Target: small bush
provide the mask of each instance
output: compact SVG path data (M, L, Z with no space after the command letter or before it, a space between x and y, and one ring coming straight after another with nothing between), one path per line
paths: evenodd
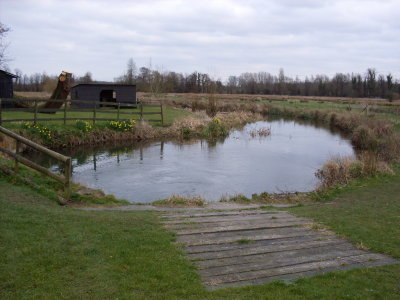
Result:
M210 117L215 117L215 114L216 116L218 110L217 105L216 99L214 93L210 94L208 98L208 102L206 110L207 115Z
M246 203L250 203L251 201L251 199L247 198L245 195L241 194L235 194L237 195L229 196L225 196L221 197L220 202L231 202Z
M192 132L190 128L184 127L181 128L181 133L182 137L187 138L189 138L191 133Z
M26 129L29 133L33 135L41 138L43 142L47 143L51 142L52 138L52 131L48 128L45 126L41 124L34 124L29 122L25 122L22 126L22 128Z
M204 134L211 138L223 137L227 135L228 134L228 130L226 129L224 125L221 124L221 120L217 118L214 118L211 122L210 121L204 131Z
M92 130L93 128L92 124L86 121L77 121L76 123L76 127L81 131L85 133L86 133Z
M323 167L317 171L315 175L320 181L319 189L323 189L345 184L356 178L360 178L364 176L368 176L375 175L379 173L392 174L393 172L386 163L378 161L374 152L364 152L361 156L359 160L349 157L337 157L332 159L325 163Z
M206 202L202 197L198 196L190 197L186 197L178 195L173 195L170 197L165 199L154 201L152 204L160 206L179 206L183 207L192 206L202 207L206 205Z
M135 125L135 120L131 120L127 121L110 121L107 125L107 127L113 130L118 131L129 131L133 129Z
M193 100L191 104L191 108L192 112L196 112L195 111L199 110L199 104L198 100Z
M265 137L270 135L271 133L271 128L267 128L266 127L258 129L253 129L249 131L250 136L254 138L255 137L259 136L260 137Z
M360 125L354 131L351 139L353 143L353 145L359 149L368 150L373 150L377 148L377 138L373 131L369 128L364 125Z

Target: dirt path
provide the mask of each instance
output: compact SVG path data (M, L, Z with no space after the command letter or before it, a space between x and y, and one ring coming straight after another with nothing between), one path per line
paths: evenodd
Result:
M196 264L204 284L207 288L212 289L223 287L266 283L275 280L290 280L336 270L345 270L354 268L385 265L398 262L388 256L372 253L358 248L349 242L322 228L308 219L297 217L285 211L267 210L251 208L246 210L188 210L176 212L165 212L162 219L164 226L177 234L177 244L184 244L184 250L188 258Z

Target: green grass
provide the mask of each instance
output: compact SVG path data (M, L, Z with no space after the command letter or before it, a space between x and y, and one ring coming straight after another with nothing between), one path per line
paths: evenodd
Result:
M373 251L387 254L400 259L400 175L394 176L381 176L354 182L348 186L330 195L321 203L296 207L289 209L293 212L299 215L312 218L321 223L328 226L334 231L349 238L355 243L365 246Z
M306 102L302 102L299 100L293 99L289 101L263 101L263 103L270 103L278 106L291 108L304 109L317 109L333 111L342 112L347 111L347 108L350 107L352 113L363 113L364 106L359 103L352 104L348 103L344 103L339 101L335 102L327 101L320 101L310 100ZM380 112L375 112L371 111L370 113L382 119L390 121L396 125L400 124L400 117L397 112L398 108L397 107L383 106L371 105L371 110L375 107L379 108Z
M338 272L302 279L292 284L277 282L263 285L224 289L212 292L207 291L203 288L194 267L185 259L181 251L173 245L174 236L161 227L156 213L143 211L83 211L68 207L63 207L25 186L12 185L0 178L0 254L0 299L7 299L220 299L398 299L400 295L399 275L400 265L395 265ZM388 234L384 234L375 226L381 222L372 220L376 216L359 212L364 218L358 217L356 224L352 218L340 217L344 210L327 205L321 210L306 206L293 209L297 213L307 215L313 214L317 220L330 219L328 212L341 220L338 232L343 233L348 232L349 236L356 235L360 226L375 235L367 234L361 238L366 245L385 243L379 250L398 256L398 244L399 236L389 221L384 221L383 226L389 226ZM385 211L393 210L392 216L396 216L394 201L388 201ZM389 179L384 188L392 187L394 193L393 180ZM351 190L341 196L343 201L352 194ZM377 187L371 186L372 192ZM360 198L358 204L365 198ZM378 210L381 206L375 205Z
M168 107L164 107L164 125L171 125L175 119L189 115L189 112L179 109ZM30 112L3 111L2 116L3 120L18 119L33 119L34 114ZM38 121L43 124L63 124L63 119L64 113L61 111L54 114L48 114L38 113L37 117L38 119L51 118L58 119L54 121ZM102 118L117 119L117 110L110 108L101 108L96 110L96 118ZM93 118L93 112L83 112L67 111L67 118L74 118L78 119L83 118ZM120 119L125 118L139 119L141 117L136 114L120 114ZM144 107L144 112L160 112L160 107ZM140 109L121 109L120 111L124 113L128 112L139 113ZM145 115L144 119L160 119L160 115ZM13 127L13 123L3 123L7 127ZM67 124L74 125L77 121L67 121ZM152 124L160 126L161 122L150 122ZM99 124L105 123L102 121L95 122ZM101 111L109 111L112 113L106 113Z
M18 176L11 175L7 175L0 171L0 175L4 181L14 184L23 185L27 184L25 179L29 179L35 186L31 188L48 199L58 203L60 197L65 198L64 185L47 176L25 166L20 164L18 168ZM71 189L71 201L76 205L101 205L114 206L131 204L126 200L116 199L114 195L106 195L101 192L96 194L96 190L92 190L92 193L84 194L77 193L83 187L78 184L72 182ZM14 162L0 157L0 164L8 167L9 169L14 170Z

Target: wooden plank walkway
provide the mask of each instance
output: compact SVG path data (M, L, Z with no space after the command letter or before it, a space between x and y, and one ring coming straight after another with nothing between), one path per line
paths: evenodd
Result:
M354 245L333 233L323 229L308 219L297 217L285 211L269 211L258 209L253 210L219 211L199 211L164 214L162 221L165 227L177 233L177 243L185 245L184 250L188 258L196 264L204 284L207 288L212 289L224 287L266 283L275 280L293 280L298 278L332 271L396 263L399 262L385 255L372 253L358 248Z

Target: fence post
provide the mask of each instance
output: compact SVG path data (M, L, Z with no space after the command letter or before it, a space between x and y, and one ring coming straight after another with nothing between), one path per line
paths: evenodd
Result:
M117 113L117 121L119 121L120 117L120 102L118 102L118 106L117 110L118 108Z
M65 99L64 104L64 117L63 124L66 125L67 108L67 99Z
M0 99L0 127L2 124L2 99Z
M20 145L20 141L16 140L15 139L16 143L16 147L15 152L17 155L19 152ZM19 164L17 159L15 157L15 160L14 169L16 173L18 172L18 168Z
M93 126L95 124L96 120L96 102L94 102L93 117Z
M161 124L164 125L163 109L163 106L161 102L160 102L161 116Z
M140 121L143 121L143 104L141 101L140 106Z
M37 110L38 106L37 99L35 99L34 104L34 125L38 124L37 123L37 112L38 108Z
M71 158L67 158L69 159L65 162L65 196L68 201L70 199L71 191L71 167L72 169L71 162Z

